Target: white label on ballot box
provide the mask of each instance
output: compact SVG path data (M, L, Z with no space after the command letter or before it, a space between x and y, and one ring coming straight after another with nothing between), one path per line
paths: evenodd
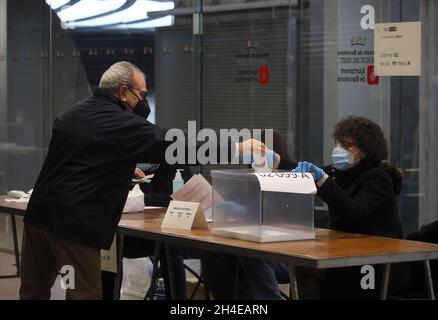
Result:
M166 228L170 228L186 230L191 230L192 227L197 228L207 228L207 224L205 218L202 208L198 202L171 201L169 205L162 223L161 227Z
M252 173L258 178L260 185L261 191L281 192L290 193L315 194L317 190L312 174L307 172L303 173L281 172L269 172L267 173Z

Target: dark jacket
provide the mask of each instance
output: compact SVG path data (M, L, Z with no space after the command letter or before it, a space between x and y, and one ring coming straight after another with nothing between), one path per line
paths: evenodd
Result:
M109 249L131 185L131 181L136 164L142 162L163 163L166 149L168 145L164 140L164 131L142 118L130 112L117 100L103 90L99 89L89 98L79 102L55 121L48 153L36 183L26 211L25 221L65 237L93 247Z
M177 167L163 164L155 171L154 176L150 183L144 183L140 184L140 188L144 193L144 202L146 206L160 206L167 207L172 199L171 195L173 192L173 180L175 176ZM185 183L191 178L191 171L189 166L182 166L177 168L183 168L182 177Z
M329 210L329 228L340 231L397 238L402 238L402 228L398 213L396 196L401 191L402 183L401 177L387 167L380 165L375 165L363 160L358 166L344 172L338 171L331 167L325 168L330 177L318 191L318 195L327 203ZM324 281L321 288L323 299L377 299L379 290L361 290L360 283L363 276L360 271L360 267L346 267L326 270ZM381 272L380 266L376 266L375 288L380 288ZM392 271L393 279L400 277Z
M340 231L398 238L402 238L402 227L398 212L396 196L401 190L402 179L398 176L387 167L371 164L366 161L362 161L359 165L352 169L342 172L329 167L325 169L330 176L320 189L318 188L318 196L327 203L329 210L329 224L330 228Z

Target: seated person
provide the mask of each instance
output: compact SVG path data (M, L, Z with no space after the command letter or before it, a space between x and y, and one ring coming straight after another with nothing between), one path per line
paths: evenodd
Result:
M402 229L398 212L396 196L401 191L403 175L400 169L387 161L388 155L388 149L386 140L380 127L369 119L358 117L348 117L338 122L333 135L336 143L332 156L333 163L324 170L308 162L300 162L293 172L310 172L314 174L318 190L317 195L327 203L329 211L329 227L340 231L398 238L402 238ZM239 258L239 267L242 271L246 294L245 298L264 299L282 299L277 284L277 280L284 281L288 279L288 269L286 264L245 258ZM324 273L299 270L298 278L301 291L300 278L314 281L307 281L313 285L317 281L316 290L322 288L322 298L375 298L378 290L363 290L359 287L362 276L359 268L353 268L331 269ZM222 290L217 297L227 299L232 298L232 292ZM380 280L380 270L376 270L376 281ZM227 277L233 281L233 270ZM209 284L213 291L214 286L213 281ZM320 297L318 293L312 297ZM377 282L375 288L380 288ZM221 276L222 281L226 276ZM228 268L230 263L225 264Z
M381 128L369 119L351 116L339 121L335 127L333 136L336 144L332 154L333 164L324 170L308 162L301 162L293 172L313 172L318 189L317 195L328 205L329 213L329 227L335 230L347 232L397 238L403 238L402 227L398 212L397 197L402 187L403 173L398 167L388 161L388 145ZM363 290L360 286L360 282L363 275L358 267L327 270L321 288L322 298L339 299L360 299L377 298L380 287L381 272L380 267L376 268L376 290Z
M422 299L427 298L427 294L426 277L423 262L410 262L410 271L409 284L405 294L406 298L411 298ZM418 241L432 243L438 243L438 219L421 227L420 230L412 233L407 236L408 240ZM438 260L432 260L430 263L431 272L433 283L435 293L438 292Z

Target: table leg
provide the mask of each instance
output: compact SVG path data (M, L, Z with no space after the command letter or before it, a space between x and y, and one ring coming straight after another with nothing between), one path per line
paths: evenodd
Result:
M0 275L0 279L16 278L20 277L20 273L21 269L20 264L20 252L18 243L18 239L17 232L15 215L11 213L10 218L11 216L11 223L13 239L14 251L15 260L16 272L15 274L7 275Z
M12 232L13 236L14 249L16 265L17 275L19 278L20 274L20 254L18 242L17 232L16 223L16 219L15 215L11 215Z
M389 263L383 265L384 270L383 270L381 287L380 296L380 300L387 300L388 290L389 280L390 276L391 264Z
M203 280L204 290L204 294L205 300L210 300L210 292L209 287L206 281ZM201 279L203 279L203 273L201 273Z
M293 300L299 300L299 296L297 280L296 275L296 269L294 265L290 264L289 265L289 269L290 287L290 299Z
M233 299L236 300L240 299L239 298L239 289L240 265L240 257L236 257L236 263L234 279L233 295Z
M425 260L424 262L423 260L425 272L426 277L426 281L428 294L429 299L434 300L435 300L435 296L434 291L432 277L429 260Z
M148 299L153 300L154 295L156 290L157 280L159 274L158 265L160 259L161 249L161 242L156 240L155 244L152 275L151 278L151 284L145 298Z
M170 299L172 300L176 299L176 296L175 279L173 267L171 255L170 254L169 245L166 241L165 246L165 250L167 262L168 270L169 283L170 291Z
M123 263L123 253L124 239L124 235L118 232L117 237L117 273L115 279L115 286L114 299L116 300L120 300L121 289L123 277L123 273L122 269Z

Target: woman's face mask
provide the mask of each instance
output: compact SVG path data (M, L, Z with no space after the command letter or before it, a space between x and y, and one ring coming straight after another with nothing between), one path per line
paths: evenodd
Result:
M337 145L333 150L332 155L332 159L333 165L337 170L344 171L350 169L355 166L360 162L360 157L359 159L355 159L356 157L349 151L343 148L339 145Z

